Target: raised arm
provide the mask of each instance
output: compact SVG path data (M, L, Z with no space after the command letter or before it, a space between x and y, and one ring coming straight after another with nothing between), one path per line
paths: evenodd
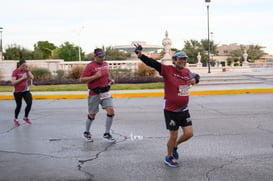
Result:
M135 52L140 60L148 66L149 66L155 69L160 73L161 73L161 63L151 58L146 56L147 55L142 54L142 46L140 45L135 45L136 47Z

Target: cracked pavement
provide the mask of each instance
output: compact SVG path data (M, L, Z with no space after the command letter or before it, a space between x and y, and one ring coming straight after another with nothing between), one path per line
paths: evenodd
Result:
M216 181L245 180L252 181L261 180L268 181L273 179L273 93L263 94L220 95L206 96L191 96L190 101L190 110L193 122L194 137L180 146L178 150L181 158L179 160L181 166L177 168L171 168L162 163L166 152L166 144L168 137L168 132L165 128L162 107L163 99L159 97L141 98L118 98L114 99L116 114L112 129L112 134L118 141L114 144L106 142L102 139L105 121L105 112L101 110L92 126L91 130L94 139L93 143L83 141L82 136L87 109L86 99L70 100L34 100L30 118L33 124L29 125L22 122L23 110L21 110L20 117L21 126L15 128L12 121L15 104L14 100L0 100L0 180L82 180L98 181L109 180L113 181L128 180L145 180L149 181L182 180Z

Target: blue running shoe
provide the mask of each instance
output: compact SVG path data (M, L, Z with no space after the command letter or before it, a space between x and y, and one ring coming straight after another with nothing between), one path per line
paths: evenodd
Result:
M166 164L171 167L178 167L179 165L175 159L171 156L166 156L164 161L165 163Z
M177 160L179 159L179 155L177 151L178 147L174 147L172 153L173 158Z

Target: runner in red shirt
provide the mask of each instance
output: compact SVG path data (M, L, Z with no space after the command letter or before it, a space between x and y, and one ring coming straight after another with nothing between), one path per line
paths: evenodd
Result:
M34 77L32 73L30 72L25 60L20 60L17 65L17 69L15 69L12 73L12 78L11 82L14 87L14 91L13 92L16 103L15 116L14 120L14 124L17 126L21 125L20 124L17 119L21 109L22 102L22 98L24 98L25 102L26 102L25 115L23 119L26 123L31 124L32 124L29 119L28 116L31 109L32 103L32 95L29 90L28 80L33 79Z
M112 97L110 93L110 85L114 81L109 79L108 63L104 61L106 53L101 49L98 48L94 50L94 61L90 62L85 68L80 78L81 82L87 83L89 95L88 96L88 110L89 114L86 120L86 129L83 135L84 141L93 141L90 132L91 123L94 121L96 115L99 111L99 105L101 104L102 108L106 110L107 114L105 127L105 132L103 136L104 139L110 142L115 142L115 140L110 133L110 131L112 124L114 115L114 111Z
M178 145L190 139L193 135L192 123L188 107L189 97L189 87L199 82L200 76L197 74L190 71L189 69L185 68L188 56L182 51L176 52L173 57L173 62L174 66L170 65L166 65L162 64L157 61L142 54L142 49L141 45L135 45L136 47L135 52L140 60L141 60L147 65L156 69L159 73L164 79L164 96L165 102L164 111L166 126L170 133L170 136L167 145L167 155L165 158L164 162L168 165L172 167L177 167L178 165L177 160L179 157L177 150ZM178 138L178 130L180 126L183 130L183 134Z

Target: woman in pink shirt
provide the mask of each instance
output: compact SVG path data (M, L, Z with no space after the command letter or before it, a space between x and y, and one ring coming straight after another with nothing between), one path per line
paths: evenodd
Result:
M33 79L34 77L32 73L30 72L25 60L20 60L17 64L17 69L15 69L12 73L12 78L11 82L14 87L13 94L14 94L14 98L16 102L15 114L14 123L17 126L21 125L20 124L18 120L18 116L20 112L22 104L22 99L24 99L26 103L25 114L23 119L26 123L31 124L31 123L28 117L29 113L31 109L32 103L32 95L29 90L28 80Z

